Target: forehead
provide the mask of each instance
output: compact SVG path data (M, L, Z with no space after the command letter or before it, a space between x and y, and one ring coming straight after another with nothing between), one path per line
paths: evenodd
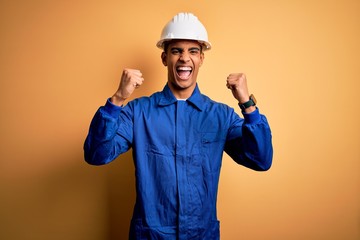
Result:
M173 40L169 42L169 48L175 48L173 47L182 48L192 48L196 47L197 48L201 48L201 44L197 41L193 40L184 40L180 39L178 40Z

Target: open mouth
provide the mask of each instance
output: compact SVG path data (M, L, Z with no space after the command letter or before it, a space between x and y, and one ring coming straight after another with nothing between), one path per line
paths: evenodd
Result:
M176 70L177 74L180 79L185 80L189 79L190 76L192 72L192 68L187 66L180 66L176 68Z

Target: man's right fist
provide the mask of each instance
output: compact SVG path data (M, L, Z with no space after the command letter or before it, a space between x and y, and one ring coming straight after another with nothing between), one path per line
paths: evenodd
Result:
M115 94L111 97L111 101L113 104L121 106L126 99L132 94L135 89L140 87L143 83L144 79L140 70L134 69L124 69L121 78L120 83L118 89Z

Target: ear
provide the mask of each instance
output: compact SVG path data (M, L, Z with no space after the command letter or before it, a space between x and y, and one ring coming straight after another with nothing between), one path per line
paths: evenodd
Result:
M164 66L167 66L167 61L166 60L167 56L165 52L162 52L161 56L162 62Z
M200 62L199 66L201 66L203 64L205 56L203 52L202 51L200 58Z

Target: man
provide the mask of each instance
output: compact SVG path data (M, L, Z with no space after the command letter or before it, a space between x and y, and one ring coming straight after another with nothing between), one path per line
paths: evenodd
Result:
M168 80L163 90L148 97L142 97L131 101L124 107L123 103L144 81L140 70L124 69L118 90L94 116L84 145L85 159L89 164L98 165L109 163L121 154L132 148L136 174L136 191L137 195L130 230L129 239L220 239L219 222L216 215L216 205L218 184L223 150L238 163L249 168L260 171L268 170L272 162L272 146L270 129L265 116L259 114L255 99L249 94L245 75L240 73L230 74L227 78L227 85L238 102L245 119L239 117L233 109L224 104L213 101L201 93L196 82L198 72L204 60L204 51L211 48L205 28L194 15L187 13L179 13L164 28L157 46L163 49L161 59L168 72Z

